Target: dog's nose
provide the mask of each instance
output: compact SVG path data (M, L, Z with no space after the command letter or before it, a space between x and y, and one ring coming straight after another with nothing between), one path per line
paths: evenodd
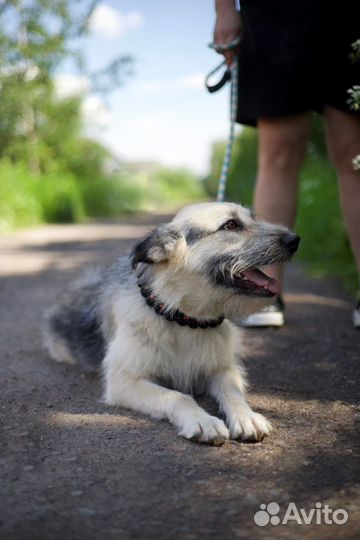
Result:
M300 237L298 235L291 233L287 233L280 238L280 244L287 249L292 253L295 253L298 247L300 241Z

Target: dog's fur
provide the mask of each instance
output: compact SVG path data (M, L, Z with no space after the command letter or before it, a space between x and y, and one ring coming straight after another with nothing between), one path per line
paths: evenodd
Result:
M254 220L248 209L232 203L204 203L186 207L168 224L162 225L137 244L131 254L118 259L108 270L87 275L73 286L56 306L49 310L46 326L46 344L54 360L81 364L86 368L101 368L105 382L105 400L108 404L125 406L158 418L166 418L175 425L183 437L205 443L220 444L229 438L256 441L269 433L271 426L262 415L252 411L245 398L244 370L238 364L240 332L229 320L242 318L270 304L274 298L249 294L234 286L233 279L248 269L289 260L295 249L290 250L283 238L295 237L284 227ZM179 309L186 314L201 320L215 319L222 316L226 317L223 323L213 328L190 328L165 319L147 305L139 290L138 281L146 284L169 310ZM210 415L198 405L192 396L200 386L218 402L225 421Z

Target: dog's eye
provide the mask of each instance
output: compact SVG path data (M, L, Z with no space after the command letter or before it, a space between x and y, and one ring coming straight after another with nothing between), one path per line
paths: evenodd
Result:
M221 228L223 230L238 230L242 228L240 223L234 220L230 220L224 224Z

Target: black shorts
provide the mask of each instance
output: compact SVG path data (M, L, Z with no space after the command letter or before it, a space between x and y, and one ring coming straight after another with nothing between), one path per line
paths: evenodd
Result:
M241 0L241 11L244 23L244 35L239 54L239 91L237 121L242 124L256 125L258 118L273 118L294 115L308 111L322 111L324 106L328 105L352 114L360 114L351 110L347 102L349 96L348 89L355 85L360 85L360 61L355 63L350 61L351 44L360 38L360 0L345 0L334 2L330 0Z

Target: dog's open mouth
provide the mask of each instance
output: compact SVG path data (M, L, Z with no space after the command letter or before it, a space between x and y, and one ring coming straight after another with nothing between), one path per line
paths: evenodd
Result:
M280 293L280 285L277 280L268 276L258 268L245 270L237 275L235 275L225 272L218 281L227 287L236 289L238 293L256 296L271 297Z

